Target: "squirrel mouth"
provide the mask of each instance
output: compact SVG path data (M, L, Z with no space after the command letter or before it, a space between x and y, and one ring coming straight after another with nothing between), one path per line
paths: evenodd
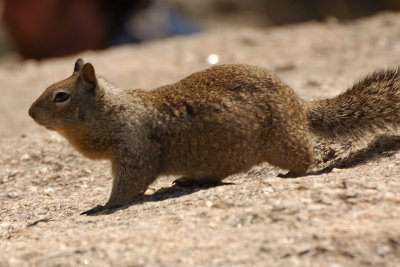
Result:
M55 131L55 128L48 126L43 126L47 129L50 130Z
M55 131L56 129L54 127L47 125L44 123L36 119L34 119L35 122L41 126L42 126L49 130Z

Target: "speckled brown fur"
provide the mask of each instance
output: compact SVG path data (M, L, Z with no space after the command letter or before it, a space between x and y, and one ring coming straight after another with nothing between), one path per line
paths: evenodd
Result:
M220 181L229 175L247 170L255 165L266 161L298 175L304 174L313 163L313 154L310 139L312 133L326 136L348 134L356 135L366 130L384 127L386 123L397 124L397 102L384 98L397 96L398 73L391 71L374 74L337 98L312 102L304 102L281 80L269 72L260 68L246 65L226 65L216 66L193 74L174 84L161 87L152 91L132 90L123 90L96 76L92 65L78 59L72 76L49 87L32 105L29 112L36 122L63 135L85 156L96 159L111 159L114 179L111 195L105 206L98 206L84 213L89 214L127 204L144 191L159 175L168 174L181 175L190 179L211 182ZM379 112L386 111L384 118L378 119ZM386 93L382 97L378 91L381 86ZM390 105L390 109L384 109L383 104ZM364 102L371 104L363 109ZM359 99L365 100L362 104Z

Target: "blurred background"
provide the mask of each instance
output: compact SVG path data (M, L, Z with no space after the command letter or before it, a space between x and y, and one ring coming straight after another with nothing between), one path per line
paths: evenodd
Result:
M104 49L113 46L131 43L139 43L179 35L188 35L211 29L227 27L255 27L259 28L317 20L322 21L333 19L340 21L345 21L371 15L375 13L387 10L400 11L400 0L394 0L245 0L99 0L0 0L1 23L0 28L0 60L40 59L70 55L83 51Z

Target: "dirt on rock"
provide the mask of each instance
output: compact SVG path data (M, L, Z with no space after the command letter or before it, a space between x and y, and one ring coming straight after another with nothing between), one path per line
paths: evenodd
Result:
M109 162L89 160L80 155L61 137L36 125L27 115L28 107L48 85L70 75L77 56L94 64L98 72L120 87L149 89L176 81L193 72L210 66L210 59L223 63L244 63L261 66L274 71L304 99L313 99L333 96L343 91L358 79L374 70L399 64L400 52L400 13L386 13L362 20L344 23L331 20L324 23L312 23L261 30L247 29L226 29L138 45L131 45L98 52L89 52L76 56L38 62L10 63L0 65L1 92L0 111L0 266L269 266L400 266L400 137L395 130L357 140L315 141L318 163L309 176L292 179L279 178L277 174L286 172L267 165L256 166L248 172L228 177L226 185L205 189L198 188L184 189L172 185L173 177L161 177L133 204L106 214L94 216L80 216L81 212L106 201L111 187Z

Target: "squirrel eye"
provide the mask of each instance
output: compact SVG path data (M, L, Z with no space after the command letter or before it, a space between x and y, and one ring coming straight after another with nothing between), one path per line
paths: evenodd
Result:
M54 98L54 102L64 102L69 99L70 95L68 93L64 92L60 92L56 93L56 94Z

